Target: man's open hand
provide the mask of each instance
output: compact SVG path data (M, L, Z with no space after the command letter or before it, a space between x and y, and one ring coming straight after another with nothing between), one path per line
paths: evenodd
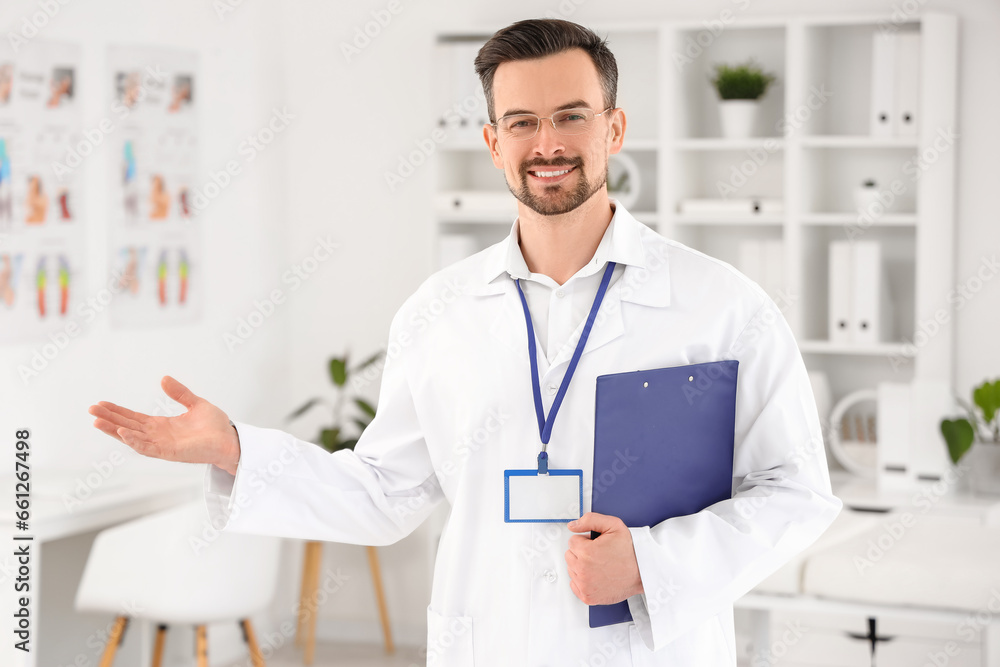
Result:
M235 475L240 453L238 434L223 411L206 400L197 396L181 383L169 376L164 376L160 386L169 397L187 408L187 413L172 417L151 416L136 412L106 401L91 406L88 412L97 418L92 425L143 455L166 460L193 463L211 463Z
M570 586L576 596L587 605L615 604L643 591L630 531L618 517L589 512L567 525L572 532L588 534L571 536L565 558L570 576ZM589 536L590 530L602 533L597 539L591 540Z

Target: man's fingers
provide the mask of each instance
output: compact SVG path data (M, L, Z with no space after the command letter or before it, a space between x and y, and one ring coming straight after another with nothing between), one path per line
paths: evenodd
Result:
M119 412L114 411L107 408L102 405L95 405L89 409L90 414L114 425L117 427L124 427L137 431L142 430L142 426L141 422L125 416Z
M189 409L200 399L185 386L170 376L164 376L161 381L161 386L165 393L172 399Z
M163 458L161 455L161 448L154 444L145 434L122 427L116 431L124 443L140 454L150 457L157 458Z
M94 421L93 425L97 428L120 442L124 442L118 434L117 431L117 426L105 420L99 418Z
M149 415L147 415L133 411L108 401L100 401L96 405L136 422L142 422L149 418Z

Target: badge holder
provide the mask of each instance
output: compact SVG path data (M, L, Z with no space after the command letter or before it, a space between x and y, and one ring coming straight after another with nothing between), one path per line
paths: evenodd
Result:
M582 517L583 469L548 469L546 452L541 452L538 457L539 469L513 469L504 471L505 523L567 523Z

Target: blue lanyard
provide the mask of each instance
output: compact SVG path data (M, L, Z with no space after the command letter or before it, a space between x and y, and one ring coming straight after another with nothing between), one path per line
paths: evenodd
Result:
M555 419L585 346L610 281L616 263L609 262L604 274L584 328L554 400L547 418L545 417L542 404L534 330L525 297L520 285L519 279L515 281L523 308L526 324L528 340L528 350L532 375L532 388L535 408L542 445L542 450L538 457L538 474L547 474L548 470L546 447L549 441Z

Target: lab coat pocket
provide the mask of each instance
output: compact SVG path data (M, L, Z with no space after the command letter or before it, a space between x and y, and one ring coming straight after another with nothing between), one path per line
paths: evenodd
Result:
M472 617L459 615L442 615L428 606L427 611L428 632L427 651L427 667L474 667L473 638L473 630Z

